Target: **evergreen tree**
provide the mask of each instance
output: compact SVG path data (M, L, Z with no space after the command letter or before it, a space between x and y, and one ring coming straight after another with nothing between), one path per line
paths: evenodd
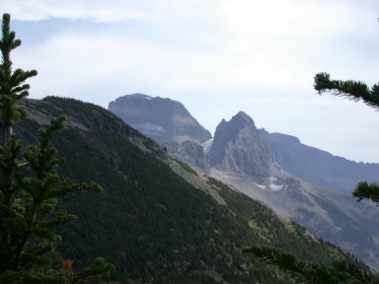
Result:
M368 105L376 109L379 109L379 84L374 84L371 88L363 82L359 81L354 81L350 80L346 81L334 80L330 79L330 75L326 73L320 73L315 76L314 82L314 88L321 94L325 92L328 92L334 95L347 97L357 101L361 100ZM375 183L370 184L366 182L360 182L357 187L353 193L353 196L359 200L366 199L379 203L379 185Z
M6 144L13 132L13 127L16 122L23 118L25 114L18 104L20 100L28 95L28 91L30 86L24 82L29 78L37 75L37 70L25 71L21 69L17 69L12 73L12 62L10 57L11 51L15 49L21 45L21 40L17 39L14 31L10 31L10 15L4 13L2 23L2 38L0 41L0 47L2 58L2 63L0 66L0 138L1 144Z
M38 74L36 70L24 71L20 69L12 70L11 51L20 46L21 42L10 29L10 15L4 13L2 21L2 37L0 43L2 62L0 66L0 220L0 283L83 283L89 279L108 274L113 267L103 259L98 257L92 265L78 273L74 273L71 260L63 260L56 248L61 238L56 230L57 226L62 226L75 219L75 216L65 211L58 202L65 194L85 191L90 192L101 192L101 187L94 183L79 183L60 176L58 172L58 167L62 162L51 142L53 135L63 127L64 119L60 118L54 119L49 126L41 131L39 143L35 145L27 145L13 133L13 126L26 116L19 102L28 95L29 85L24 82L29 78Z

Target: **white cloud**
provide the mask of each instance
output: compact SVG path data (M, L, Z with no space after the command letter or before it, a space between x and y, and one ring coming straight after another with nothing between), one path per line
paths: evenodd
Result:
M256 1L240 0L242 1L224 1L224 5L225 17L228 28L232 33L236 33L237 37L259 35L265 37L271 37L273 36L282 38L291 37L302 37L311 38L317 36L323 36L339 31L353 28L351 19L354 14L349 6L338 4L332 1L320 5L318 1L285 0L279 1L274 0ZM338 21L335 20L338 16Z
M144 20L148 19L147 15L144 13L135 9L129 5L128 9L124 9L123 1L97 1L99 0L83 1L67 0L63 1L51 0L3 0L0 8L5 12L11 13L14 19L19 20L33 21L46 20L51 18L72 19L76 20L78 19L91 20L101 22L114 22L132 20Z

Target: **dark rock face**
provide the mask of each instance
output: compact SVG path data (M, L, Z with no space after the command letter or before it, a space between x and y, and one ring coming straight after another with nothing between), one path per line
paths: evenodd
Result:
M209 167L208 160L203 147L199 143L191 141L185 141L181 143L174 143L166 145L168 152L174 155L178 159L202 171L206 171Z
M176 101L169 99L157 97L152 97L141 94L134 94L121 97L110 103L108 109L127 123L161 144L175 142L180 143L184 141L195 141L201 143L211 138L210 132L205 129L196 121L182 104Z
M243 112L240 112L229 121L222 120L216 129L214 140L209 153L209 160L210 166L229 171L257 178L259 180L263 179L269 176L270 172L271 156L269 148L260 137L253 120Z

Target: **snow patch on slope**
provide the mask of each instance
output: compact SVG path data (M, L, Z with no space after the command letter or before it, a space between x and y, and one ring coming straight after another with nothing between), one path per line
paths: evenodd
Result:
M280 191L284 189L284 185L279 183L278 178L276 177L270 177L269 180L269 187L271 191L276 192Z
M201 145L203 148L205 154L208 154L212 145L213 141L213 138L210 139L202 143Z
M140 126L141 131L145 134L148 135L154 135L163 136L166 132L165 128L162 127L162 126L148 122L146 122Z
M256 183L254 184L259 188L263 190L267 188L266 187L264 184L260 184Z

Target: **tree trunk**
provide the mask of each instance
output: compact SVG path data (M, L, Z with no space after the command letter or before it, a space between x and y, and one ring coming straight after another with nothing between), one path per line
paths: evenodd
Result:
M8 141L13 133L13 128L9 126L7 127L0 127L0 145L5 145Z

